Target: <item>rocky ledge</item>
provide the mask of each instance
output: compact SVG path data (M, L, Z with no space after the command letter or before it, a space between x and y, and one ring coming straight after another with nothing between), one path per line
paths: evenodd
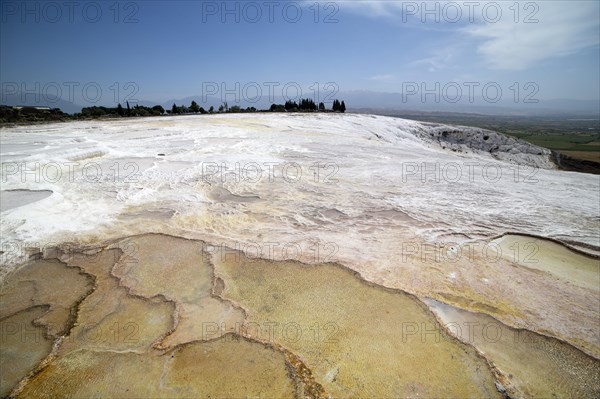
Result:
M548 149L534 145L522 140L493 131L474 127L453 126L430 124L431 128L421 134L424 140L438 145L444 149L460 153L487 154L498 160L521 165L546 169L555 169L557 165L552 158L552 151Z

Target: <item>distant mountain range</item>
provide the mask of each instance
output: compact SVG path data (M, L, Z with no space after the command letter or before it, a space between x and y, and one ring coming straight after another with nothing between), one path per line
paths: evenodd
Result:
M50 101L41 96L37 102L33 95L24 96L25 102L19 94L10 95L6 95L3 93L0 98L1 98L0 105L17 106L47 106L53 108L60 108L63 112L71 114L81 112L82 106L75 104L72 102L64 100L60 98Z
M522 101L517 103L511 98L512 94L503 96L498 102L493 103L486 101L480 97L474 97L472 104L466 95L455 103L447 102L441 95L438 103L432 94L427 96L423 102L419 94L405 96L401 93L384 93L365 91L353 91L340 94L340 98L344 99L349 109L369 108L427 111L432 112L450 112L473 113L504 115L547 115L551 114L580 115L600 115L600 100L584 100L562 99L541 100L536 103L527 103Z
M441 95L437 100L433 94L426 96L423 102L420 94L409 95L405 96L401 93L391 93L367 91L347 91L338 93L330 99L337 98L344 101L350 111L359 109L396 110L409 110L425 112L449 112L472 113L496 115L539 115L543 116L554 115L571 115L600 116L600 100L583 100L563 99L541 100L537 103L516 102L511 98L502 98L494 103L489 102L480 97L470 102L468 96L464 95L455 103L448 101ZM27 96L27 101L22 101L20 94L6 95L2 94L2 105L16 105L47 106L60 109L69 114L80 112L83 106L61 99L49 102L41 98L37 103L32 95ZM211 106L218 108L223 102L221 98L215 97L207 97L204 102L201 95L161 101L140 100L138 104L148 106L161 105L166 109L170 109L173 104L189 106L193 100L207 109ZM255 102L246 101L242 99L237 103L232 95L227 98L229 106L238 105L243 108L250 107L261 109L268 109L272 103L285 103L285 98L277 97L270 101L267 95ZM314 101L318 102L326 99L321 98ZM86 107L101 104L87 104Z

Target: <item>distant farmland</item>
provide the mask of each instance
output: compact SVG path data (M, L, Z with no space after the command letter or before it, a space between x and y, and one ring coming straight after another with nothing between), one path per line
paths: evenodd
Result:
M458 113L397 111L381 111L369 110L372 112L385 115L430 122L479 127L510 135L540 146L561 152L572 157L600 162L600 120L596 117L581 118L565 116L512 116L490 115Z

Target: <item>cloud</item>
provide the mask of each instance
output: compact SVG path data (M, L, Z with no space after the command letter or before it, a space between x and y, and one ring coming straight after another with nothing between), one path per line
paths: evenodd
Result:
M369 0L368 0L339 0L334 3L339 7L340 11L348 11L363 16L371 18L386 18L391 21L406 24L418 23L427 28L432 28L424 24L436 24L436 20L440 23L447 22L454 23L459 21L455 20L451 21L458 14L460 19L469 20L469 8L474 8L467 3L474 3L467 1L452 1L448 0L434 1ZM305 3L310 4L312 0L304 0Z
M385 82L387 82L394 81L396 78L396 76L392 74L382 74L378 75L375 75L368 78L370 80Z
M448 38L452 37L461 48L472 55L479 55L490 69L503 70L523 70L538 66L543 62L550 59L572 55L580 51L600 45L600 3L596 1L538 1L518 2L484 1L480 2L450 1L424 2L420 1L349 0L338 2L341 11L349 11L365 17L384 19L389 22L424 30L440 30L438 37ZM430 70L437 70L442 66L435 57L421 61L429 64ZM498 7L501 14L496 14Z
M339 1L335 3L339 7L341 11L347 11L356 12L361 15L373 18L385 17L386 18L393 18L401 9L400 2L373 0L346 0L344 1ZM308 3L311 3L311 0L304 0Z
M531 8L525 11L521 8L519 22L515 22L515 16L514 12L503 7L503 13L504 17L494 24L489 22L476 24L465 27L463 31L479 40L484 40L477 47L478 54L482 55L489 66L494 69L513 70L521 70L529 68L551 58L568 56L584 49L600 45L599 20L599 12L598 3L594 1L552 2L536 2L534 7L540 7L531 17L539 21L534 23L523 23L524 19L537 9Z
M426 67L429 72L434 72L449 68L455 67L454 61L455 57L454 53L455 49L448 46L443 49L439 51L432 52L430 56L413 61L408 64L408 66L417 67Z

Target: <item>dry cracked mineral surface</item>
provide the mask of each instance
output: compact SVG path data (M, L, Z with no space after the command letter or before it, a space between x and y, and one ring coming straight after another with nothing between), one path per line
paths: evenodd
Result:
M0 397L140 398L151 397L243 398L248 397L419 398L600 398L600 178L595 175L557 170L547 150L488 131L367 115L253 115L146 118L123 121L88 121L1 129L2 149L0 308Z

